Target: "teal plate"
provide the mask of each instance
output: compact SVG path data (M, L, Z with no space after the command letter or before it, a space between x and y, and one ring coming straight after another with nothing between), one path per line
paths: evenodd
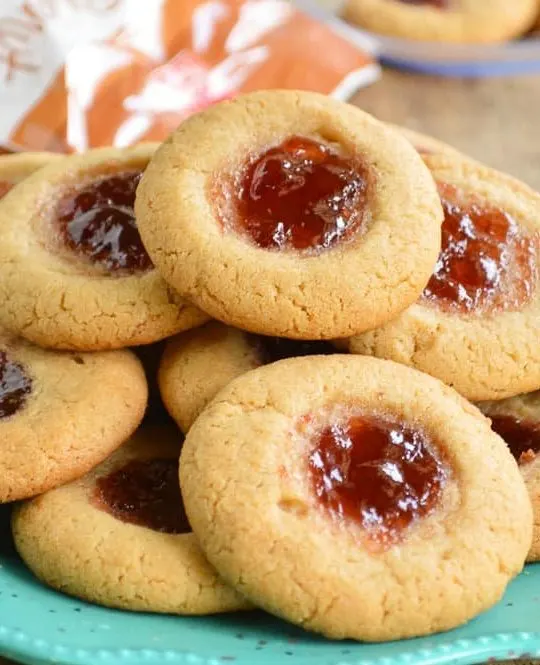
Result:
M313 636L260 612L225 615L207 618L182 618L167 616L135 614L105 609L78 601L45 588L26 570L14 551L10 540L7 511L3 509L0 514L0 654L29 665L52 663L75 665L163 665L170 662L185 665L285 665L289 662L293 665L432 665L437 664L468 665L498 659L540 657L540 565L530 566L509 588L504 598L494 609L459 629L433 637L374 645L329 641Z

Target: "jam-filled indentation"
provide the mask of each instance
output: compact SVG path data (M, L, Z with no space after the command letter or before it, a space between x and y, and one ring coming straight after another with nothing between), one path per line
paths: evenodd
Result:
M490 417L492 421L492 428L507 444L511 452L515 458L520 464L524 464L534 460L540 451L540 423L535 422L507 415L494 415Z
M359 159L343 156L334 148L314 140L302 137L293 137L266 151L248 163L235 181L232 199L233 205L222 215L224 226L234 230L261 248L281 250L325 250L353 237L361 230L367 216L368 194L368 172Z
M60 226L62 240L70 250L109 271L120 271L137 272L152 269L152 263L142 243L136 224L134 208L136 190L142 174L138 169L102 176L82 187L72 194L65 196L59 203L56 210L56 217Z
M309 471L313 489L321 505L335 517L353 521L364 529L370 539L385 547L399 540L403 532L412 522L429 514L437 507L449 472L429 436L420 429L390 417L358 415L327 426L317 435L309 456Z
M11 416L24 407L28 396L31 392L32 388L32 380L26 373L24 367L20 364L10 359L8 355L5 351L0 351L0 418L5 418Z
M532 296L537 276L537 244L534 238L527 234L508 213L498 208L471 201L464 202L458 190L450 185L439 185L444 213L444 220L442 228L442 248L433 274L423 294L423 299L445 309L462 313L520 309Z
M179 534L192 532L184 508L179 486L178 471L178 460L169 458L156 458L145 460L133 460L106 476L98 478L96 482L95 498L97 505L121 521L149 528L163 533Z

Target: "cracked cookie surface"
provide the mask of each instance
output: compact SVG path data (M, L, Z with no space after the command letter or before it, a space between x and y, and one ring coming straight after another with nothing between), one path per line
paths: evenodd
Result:
M22 339L0 334L0 430L2 437L0 457L0 503L33 496L81 476L103 460L134 431L143 417L147 400L147 385L141 364L132 353L124 350L91 354L48 351L35 346Z
M358 109L315 93L287 91L266 91L241 96L190 117L156 152L138 188L136 209L141 236L152 259L175 290L218 320L255 333L302 339L328 339L345 335L345 331L370 329L394 317L421 292L434 265L439 247L442 212L430 175L418 155L404 139Z
M12 525L15 544L25 563L43 582L65 593L107 606L130 610L177 614L209 614L250 608L246 601L223 583L205 559L193 534L184 529L177 470L182 435L173 427L145 426L103 463L80 480L52 491L17 508L14 513ZM129 476L135 472L138 487L144 487L138 506L133 507L133 480ZM107 500L114 500L115 515L103 503L103 488L112 483ZM138 509L148 521L154 515L154 526L162 530L145 526L134 513ZM154 479L141 476L147 464L153 465ZM120 492L130 492L129 501L124 502ZM176 486L177 498L173 487L162 487L171 480ZM172 508L168 503L176 497L179 504ZM128 484L123 489L117 482Z
M176 295L153 267L139 238L133 210L136 182L139 172L145 168L155 148L152 143L122 150L108 148L92 150L83 155L66 157L53 162L14 187L0 202L0 322L7 328L42 346L61 349L101 350L148 343L203 323L208 317Z
M342 11L343 17L350 22L377 33L391 36L420 41L458 43L484 43L504 41L523 34L531 27L538 9L537 0L520 0L510 3L505 0L491 0L487 3L470 0L347 0Z
M440 187L442 197L448 196L443 231L443 247L436 270L421 299L388 324L340 343L351 352L388 358L434 375L473 401L501 399L540 388L540 348L538 344L540 313L539 265L540 245L540 196L519 181L472 161L448 155L433 154L423 156Z
M401 365L372 358L334 355L283 360L242 375L220 392L195 422L186 438L180 461L180 478L187 515L205 553L224 579L256 604L303 627L336 639L351 638L372 641L404 638L454 628L498 602L508 583L522 568L531 541L532 517L528 495L514 459L481 412L438 380Z

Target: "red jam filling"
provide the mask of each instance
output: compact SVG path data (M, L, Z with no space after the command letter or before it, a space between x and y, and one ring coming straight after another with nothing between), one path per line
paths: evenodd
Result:
M507 444L516 460L521 464L529 462L535 459L540 450L540 423L531 422L510 416L490 416L492 423L492 428Z
M502 210L472 202L461 202L458 190L448 185L439 185L444 213L444 220L442 228L442 248L433 274L423 294L423 298L444 308L465 313L506 309L518 309L531 297L536 277L536 248L534 239L525 234L512 217Z
M293 137L270 149L246 165L240 175L234 196L236 208L230 216L234 220L231 227L261 248L283 250L309 250L326 249L351 238L360 231L366 217L368 181L366 168L358 160L340 155L331 147L307 138Z
M334 354L338 352L334 346L328 342L324 341L315 341L293 340L285 338L276 337L254 336L253 340L258 352L260 358L263 364L271 363L283 359L302 356L317 355L327 355Z
M5 418L14 414L23 407L32 388L32 381L26 374L22 365L11 360L4 351L0 351L0 418Z
M0 199L8 193L13 186L13 184L9 182L5 181L0 181Z
M332 424L321 431L309 456L309 469L313 488L322 506L335 516L354 521L364 529L372 540L383 546L387 546L399 540L403 530L415 520L427 515L437 506L447 475L446 469L427 434L396 419L372 416L354 416L345 422Z
M110 271L121 270L132 272L148 270L152 268L152 263L142 243L135 221L134 206L136 189L142 175L141 171L128 171L101 177L80 189L73 195L67 196L59 203L56 213L64 243L77 254L88 258L92 262Z
M132 460L121 468L97 480L95 497L99 506L106 510L119 520L152 529L156 531L174 534L189 533L191 529L184 508L179 486L178 471L178 460L169 458L159 458L148 460Z

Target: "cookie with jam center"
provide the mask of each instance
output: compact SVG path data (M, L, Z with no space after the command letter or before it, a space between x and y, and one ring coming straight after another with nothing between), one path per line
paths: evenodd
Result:
M91 354L48 351L3 333L0 340L0 502L8 502L33 496L79 477L98 464L120 445L137 427L144 415L148 393L144 372L140 363L131 351L123 350Z
M183 432L187 432L200 413L219 391L235 378L262 365L286 358L300 356L338 353L336 347L325 341L304 341L256 335L213 321L197 329L184 333L168 340L159 366L158 379L161 395L168 411Z
M315 93L290 91L262 91L216 105L187 119L157 151L139 186L136 205L139 227L147 250L167 281L182 295L218 320L254 333L300 339L326 339L343 336L344 331L372 329L395 316L421 293L433 268L440 245L442 211L430 173L407 141L359 109Z
M247 601L223 583L205 559L191 530L183 508L178 481L178 459L182 437L175 427L145 426L104 462L80 480L52 491L17 508L13 514L12 527L16 548L26 564L44 583L58 590L94 603L127 610L176 614L209 614L250 608Z
M504 400L480 402L478 406L486 416L491 419L492 429L503 438L517 461L529 493L533 508L534 522L532 545L528 555L528 561L533 562L540 561L540 390Z
M524 34L533 24L538 8L537 0L520 0L510 3L506 0L491 0L487 2L478 2L478 0L346 0L341 14L344 19L354 24L379 34L419 41L457 43L487 43L505 41Z
M531 542L532 514L529 498L518 468L503 441L491 431L488 420L457 393L432 377L395 363L367 357L333 355L287 359L254 370L234 380L216 396L189 430L180 459L180 478L186 512L206 556L227 582L257 605L300 626L336 639L376 641L406 638L455 628L498 602L510 580L521 571Z
M154 143L126 149L96 149L81 155L66 157L47 166L14 187L0 203L0 324L43 347L79 350L102 350L150 343L204 322L208 317L176 295L155 269L140 239L133 209L136 191L141 175L155 149Z
M394 320L378 329L353 337L341 344L353 353L373 355L413 366L442 380L473 401L500 399L540 389L540 348L538 344L540 313L539 263L540 251L540 196L521 182L470 160L432 154L423 156L438 185L445 212L442 248L436 268L420 299Z

